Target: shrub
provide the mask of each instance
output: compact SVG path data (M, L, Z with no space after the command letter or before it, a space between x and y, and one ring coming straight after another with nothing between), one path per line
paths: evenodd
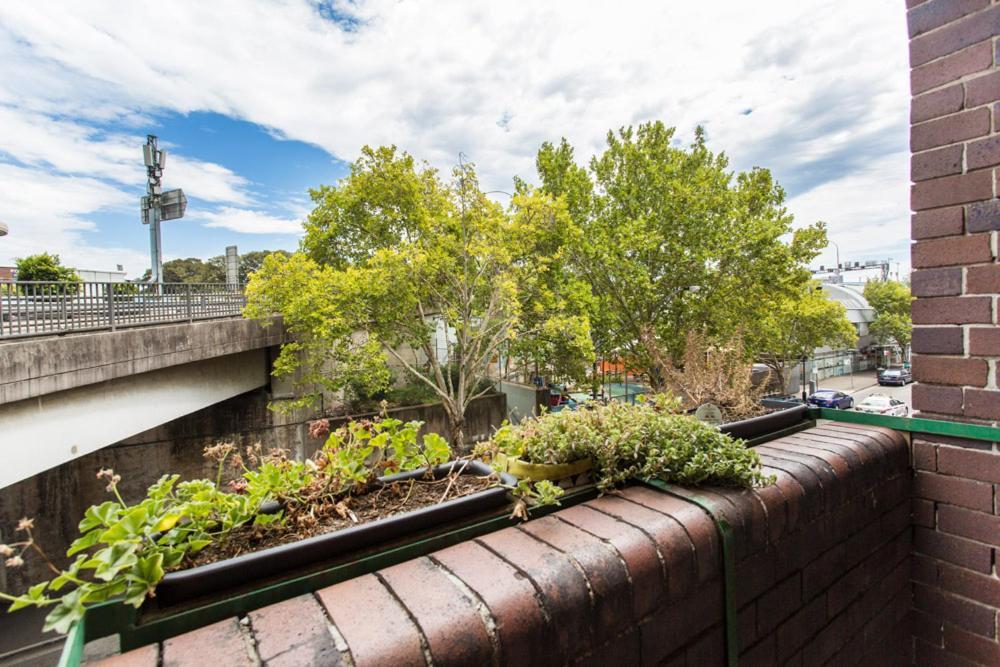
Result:
M552 413L514 425L505 425L498 430L487 447L535 463L566 463L590 456L594 459L597 484L603 492L633 477L654 478L681 484L706 484L747 487L772 483L771 478L761 473L759 455L740 440L733 440L713 427L688 416L676 413L677 403L671 398L657 397L644 404L629 405L617 402L585 409Z

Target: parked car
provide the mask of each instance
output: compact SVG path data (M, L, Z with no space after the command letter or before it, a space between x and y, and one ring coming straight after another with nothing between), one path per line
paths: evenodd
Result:
M871 394L858 404L856 410L861 412L906 417L909 413L909 407L901 400L897 399L881 394Z
M891 385L904 386L913 381L912 374L910 370L906 368L901 368L897 369L886 369L880 372L878 376L878 384L882 386Z
M854 403L853 397L843 392L832 390L819 390L808 397L808 403L815 406L825 408L848 409L852 408Z

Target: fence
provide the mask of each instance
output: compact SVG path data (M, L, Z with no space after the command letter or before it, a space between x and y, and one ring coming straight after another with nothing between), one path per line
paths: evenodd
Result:
M182 322L240 315L245 301L242 285L183 283L151 284L92 282L26 282L0 283L0 339L83 331L106 330L159 323Z

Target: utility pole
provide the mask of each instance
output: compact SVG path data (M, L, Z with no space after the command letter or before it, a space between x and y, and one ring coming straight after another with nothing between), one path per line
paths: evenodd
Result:
M140 200L142 224L150 224L151 282L158 286L158 292L163 282L162 269L162 246L160 222L183 217L186 209L186 197L181 189L163 192L161 180L166 158L166 152L158 149L156 135L147 135L147 141L143 148L143 158L147 171L147 195Z

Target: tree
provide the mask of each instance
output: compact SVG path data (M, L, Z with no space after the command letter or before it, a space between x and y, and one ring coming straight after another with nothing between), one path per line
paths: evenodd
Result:
M239 281L244 284L249 283L250 275L260 269L266 257L274 252L287 258L292 254L285 250L278 250L274 251L266 250L250 251L239 255L239 266L238 270L239 276Z
M654 387L664 381L655 359L665 358L681 364L688 331L698 331L719 340L741 330L748 341L761 340L753 332L775 307L796 294L810 278L805 266L826 243L822 223L792 231L792 216L784 209L784 191L774 182L768 170L757 168L733 175L725 155L709 152L701 129L688 149L676 146L673 128L653 122L608 133L606 149L590 161L589 170L574 164L571 147L563 140L558 147L544 143L536 161L543 191L563 198L581 231L579 244L573 248L575 269L591 285L595 306L590 315L599 354L620 352L648 370ZM748 346L750 356L759 351Z
M348 176L334 187L324 186L311 193L317 207L308 218L301 251L289 258L270 255L249 283L247 315L260 318L279 312L294 342L284 345L274 368L277 374L301 373L301 385L315 384L335 391L358 381L373 389L389 380L384 357L390 357L412 377L430 387L441 400L448 418L453 444L463 448L466 407L489 389L476 389L501 350L521 338L544 333L571 346L590 339L585 320L566 316L575 309L564 307L573 291L559 292L558 258L561 247L554 231L573 225L563 205L548 195L528 190L517 194L507 209L488 199L480 189L472 164L459 165L447 184L431 169L392 147L365 148Z
M225 255L218 255L205 260L194 257L167 261L163 265L163 283L226 283ZM287 257L292 253L284 250L273 251L263 250L248 252L239 256L238 269L239 281L243 284L248 282L250 274L259 269L265 257L275 252ZM145 282L150 281L151 271L147 269L141 280Z
M901 282L889 280L867 281L864 290L865 298L874 310L875 318L869 326L869 331L879 344L884 345L896 344L906 355L911 340L912 324L910 312L912 299L909 287Z
M76 271L62 265L58 254L42 253L16 259L17 281L38 281L68 283L77 283L82 281Z
M846 315L846 308L840 303L826 296L818 282L812 281L793 297L784 300L763 319L762 326L754 328L759 340L754 341L759 360L768 366L780 386L786 387L786 368L803 357L811 355L816 348L822 347L841 348L854 346L857 338L855 328Z
M207 262L199 258L191 257L171 260L163 263L163 283L220 283L225 282L225 274L224 265ZM151 280L151 271L147 269L140 280L144 282Z

